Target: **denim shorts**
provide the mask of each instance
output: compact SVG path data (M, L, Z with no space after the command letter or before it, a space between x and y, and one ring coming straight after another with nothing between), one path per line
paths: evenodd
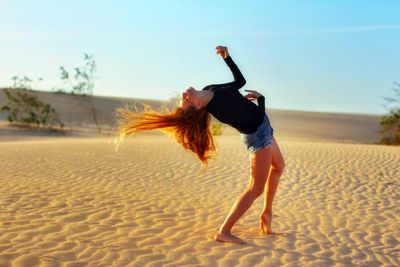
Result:
M262 148L272 145L273 139L273 131L274 131L270 124L269 120L265 115L263 123L259 126L255 132L250 134L241 134L241 139L243 142L248 151L253 154Z

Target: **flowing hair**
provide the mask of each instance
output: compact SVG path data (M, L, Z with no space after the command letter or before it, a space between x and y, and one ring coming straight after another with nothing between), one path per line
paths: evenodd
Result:
M177 107L171 111L164 113L158 112L154 110L146 104L144 111L140 112L134 111L127 107L119 108L116 109L117 116L119 117L119 128L117 132L116 138L114 143L118 146L124 137L143 131L158 129L167 134L174 137L178 143L182 145L185 150L189 150L196 154L203 164L207 165L207 160L212 158L212 154L215 150L215 146L212 134L210 130L211 116L205 108L197 109L193 106L185 110L181 107Z

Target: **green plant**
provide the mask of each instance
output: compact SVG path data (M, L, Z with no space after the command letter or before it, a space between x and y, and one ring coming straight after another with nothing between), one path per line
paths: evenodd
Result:
M31 89L30 83L33 81L28 77L27 76L21 77L17 75L16 75L11 78L11 79L13 82L12 88L20 88Z
M52 108L50 104L45 103L38 99L34 92L23 89L5 89L5 94L8 100L8 104L1 107L0 111L8 112L7 120L11 123L19 123L26 126L33 126L37 128L43 126L50 128L52 128L53 125L58 124L62 130L64 124L60 121L59 116L54 108Z
M380 132L382 136L380 142L380 143L384 144L395 145L400 145L400 107L389 107L389 104L396 104L396 103L400 104L400 84L396 82L394 83L398 88L393 89L394 93L394 97L383 97L388 103L388 105L385 105L388 110L389 108L389 114L382 116L380 122L381 128Z
M34 81L27 76L20 77L19 75L14 75L16 76L11 77L11 79L13 82L11 88L18 89L27 89L31 90L31 86L30 83ZM36 80L39 82L43 81L43 77L42 79L41 77Z
M380 132L382 136L380 143L392 145L399 145L400 143L400 108L398 109L392 109L388 115L386 115L382 116L380 122L381 128Z
M71 94L76 94L82 96L79 100L85 105L91 113L95 124L99 133L101 133L101 129L100 118L97 110L92 102L91 98L86 97L93 94L94 82L96 78L95 74L97 70L97 66L93 56L86 53L84 53L84 66L80 68L76 67L74 69L75 73L72 79L70 73L62 66L60 68L61 74L60 79L65 83L71 88ZM57 93L65 93L64 89L58 89Z
M60 68L61 73L60 77L63 82L68 84L71 89L71 94L87 95L92 95L94 86L94 82L96 78L95 73L96 75L97 68L96 63L92 55L88 55L87 53L84 53L84 66L80 68L76 67L74 69L75 73L72 78L69 72L62 66Z
M224 128L224 125L221 123L213 122L211 125L211 132L213 136L217 136L221 135Z

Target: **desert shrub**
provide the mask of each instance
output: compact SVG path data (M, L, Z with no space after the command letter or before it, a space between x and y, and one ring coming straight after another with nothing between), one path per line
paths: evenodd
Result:
M11 79L13 82L11 86L11 88L18 89L25 89L32 90L31 85L31 84L33 81L32 79L27 76L24 76L22 77L18 75L14 75L16 76L11 77ZM36 80L39 82L43 81L43 77L42 79L41 77Z
M93 56L86 53L84 53L84 64L81 68L75 67L74 70L74 74L72 77L70 74L62 65L60 68L60 77L63 82L67 87L67 90L62 88L54 89L58 93L65 93L69 90L71 94L75 94L81 96L79 100L83 104L80 106L85 106L92 116L94 122L96 126L99 133L102 131L99 113L92 102L92 100L89 96L93 94L94 83L96 79L97 66Z
M381 129L380 130L381 138L380 143L384 144L393 145L400 145L400 107L389 107L394 104L400 105L400 84L395 82L394 84L398 87L393 89L394 97L386 97L384 98L388 104L388 105L385 105L390 112L386 115L382 115L380 122Z
M211 125L211 132L213 136L217 136L221 135L223 130L224 126L222 123L213 122Z
M400 108L398 109L392 109L388 115L386 115L382 116L380 122L381 128L380 132L382 136L380 143L391 145L400 145Z
M70 74L62 65L60 68L60 76L61 80L65 83L70 90L71 94L86 95L92 95L94 86L94 82L96 78L97 65L92 55L84 53L84 64L82 68L75 67L74 70L75 73L72 77ZM59 88L58 91L66 92L63 89Z
M17 75L16 75L11 78L12 82L13 80L12 88L20 88L31 89L30 83L33 81L28 77L27 76L21 77Z
M33 91L29 91L25 89L5 89L4 91L9 103L1 107L0 111L8 112L7 120L11 123L18 123L27 126L42 127L46 127L51 128L55 125L58 124L61 129L64 127L64 124L60 121L59 116L55 109L49 104L45 103L38 99L38 98Z

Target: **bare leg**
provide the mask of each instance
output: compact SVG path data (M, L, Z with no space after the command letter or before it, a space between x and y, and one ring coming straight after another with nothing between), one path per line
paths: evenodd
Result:
M280 178L283 172L285 166L283 157L278 145L276 142L275 138L273 139L272 154L272 167L269 176L267 180L267 185L265 188L265 195L264 208L259 218L261 231L266 234L272 234L272 206L275 194L276 193Z
M218 233L215 234L214 239L218 241L236 243L244 243L244 241L236 237L231 234L231 230L234 225L239 219L250 207L256 198L260 196L263 193L270 167L272 158L272 147L267 147L259 150L254 154L251 155L250 165L250 179L248 187L246 189L239 197L234 203L230 211L225 220L220 228Z

